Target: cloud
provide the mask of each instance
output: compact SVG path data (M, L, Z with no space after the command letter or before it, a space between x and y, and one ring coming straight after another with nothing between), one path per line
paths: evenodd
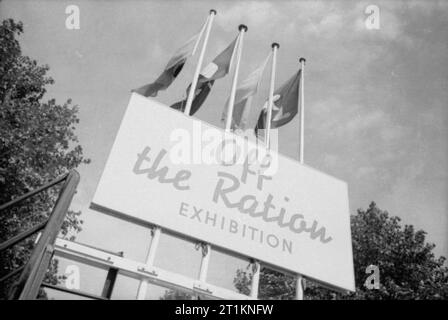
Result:
M319 125L321 132L332 132L337 139L346 138L344 139L358 138L365 132L375 130L382 131L391 127L391 121L388 115L380 109L370 110L361 105L357 104L343 103L342 101L335 99L327 99L318 102L309 108L312 113L313 125Z
M325 153L323 159L324 164L325 166L334 168L340 165L340 161L341 159L337 155L328 153Z
M314 104L309 106L308 126L313 134L313 144L319 146L317 150L326 150L320 159L320 165L324 171L328 171L359 187L351 191L355 198L370 201L368 197L374 194L378 195L390 189L400 167L409 163L408 153L412 147L411 138L412 130L405 126L396 123L390 114L380 108L373 109L367 104L350 103L348 100L345 104L340 96L329 99L323 99Z
M428 174L431 169L429 164L422 158L413 158L409 164L404 164L400 174L391 181L387 192L381 200L391 213L405 218L404 223L413 224L422 229L428 232L429 241L437 243L436 254L448 255L448 244L446 240L446 229L448 226L448 220L446 214L448 207L448 202L446 196L447 185L446 180L428 180Z
M302 20L307 20L302 29L303 35L315 35L322 36L326 37L331 36L340 31L346 23L346 18L343 13L344 12L331 12L326 14L310 15L306 18L302 18Z
M357 106L353 107L357 112L356 116L345 120L343 124L336 127L336 132L342 135L352 137L359 136L363 132L373 129L379 129L386 121L386 116L384 112L380 110L375 110L361 115L361 107Z
M258 1L244 1L235 3L234 5L228 8L219 10L219 16L216 20L217 24L225 30L228 31L234 30L236 26L242 23L247 25L250 29L254 28L256 30L259 28L265 27L272 24L277 21L280 16L274 4L270 2Z
M377 173L377 169L375 167L371 166L365 166L357 169L355 175L356 179L360 180L365 178L369 179Z
M428 15L426 16L433 14L435 10L436 11L448 12L448 3L444 0L422 1L424 0L413 0L409 1L406 1L405 4L408 9L417 11L421 14Z
M152 59L156 61L162 61L167 60L167 62L169 58L167 59L165 52L159 43L153 43L152 42L151 47L148 47L148 51L150 51L151 60ZM171 53L172 54L175 52Z

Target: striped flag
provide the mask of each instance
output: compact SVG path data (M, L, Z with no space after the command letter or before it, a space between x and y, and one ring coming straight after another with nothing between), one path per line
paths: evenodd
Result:
M201 29L201 31L188 40L184 45L177 50L167 64L164 71L162 73L154 82L143 86L133 91L138 93L146 97L157 97L158 91L167 89L175 79L179 73L180 73L184 66L188 57L194 54L207 24L208 19Z
M197 86L194 94L194 98L191 106L190 115L194 115L206 99L213 86L215 80L222 78L228 74L234 54L238 37L236 37L229 46L202 70L198 80ZM187 89L187 97L183 100L169 106L174 109L184 111L191 85L191 83Z
M232 117L232 123L231 128L234 130L238 129L243 130L245 129L250 111L252 97L255 95L258 90L263 74L265 68L272 54L271 52L260 66L251 73L241 84L237 89L235 96L235 100L233 112ZM229 99L228 99L224 107L222 115L222 121L226 121Z

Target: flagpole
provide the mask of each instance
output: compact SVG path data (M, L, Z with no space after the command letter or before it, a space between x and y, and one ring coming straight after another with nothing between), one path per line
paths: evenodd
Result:
M302 165L304 162L304 107L305 109L304 100L304 68L306 60L306 59L302 57L298 60L301 64L301 69L300 90L300 145L299 160Z
M210 12L209 20L207 26L205 37L202 46L200 54L196 68L193 78L193 79L188 95L186 106L184 112L186 115L190 115L191 106L193 101L194 94L196 90L197 83L202 65L209 36L214 17L217 12L213 8Z
M206 21L202 27L198 36L198 38L192 51L192 55L194 55L199 45L201 39L208 25L209 20L210 16L211 15L209 15L206 20Z
M301 67L300 92L299 96L300 96L298 103L300 106L300 141L299 160L302 165L304 162L304 67L306 60L305 58L301 57L299 60ZM295 300L303 300L304 296L303 289L304 291L303 284L304 278L299 273L296 277L296 291Z
M226 121L226 126L225 128L226 132L230 132L232 123L234 103L235 99L237 83L240 63L242 52L244 35L248 29L246 25L241 24L238 28L239 30L239 35L236 60L236 64L234 72L230 96L228 105L228 109Z
M271 48L272 46L273 54L271 72L270 86L269 90L268 107L266 120L265 133L265 137L266 147L269 151L270 147L270 134L272 117L273 99L275 81L276 65L276 61L277 51L279 47L279 43L272 43Z

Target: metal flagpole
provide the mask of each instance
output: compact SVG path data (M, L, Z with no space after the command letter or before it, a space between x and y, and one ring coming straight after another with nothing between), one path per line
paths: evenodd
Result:
M241 24L238 29L239 29L239 35L236 60L236 64L234 72L233 79L229 101L226 122L226 126L225 128L226 132L230 132L232 123L234 103L235 99L239 68L242 53L244 34L248 30L247 26Z
M304 106L305 108L304 101L304 68L306 60L306 59L302 57L298 60L301 64L301 69L300 90L300 147L299 160L302 165L304 162Z
M268 103L268 107L266 119L265 134L265 140L266 146L269 151L270 148L270 133L271 127L272 113L273 103L274 85L275 81L276 63L276 59L277 51L279 47L279 43L273 43L272 46L273 54L272 63L271 74L270 85Z
M205 30L207 28L210 16L211 15L209 15L206 20L199 33L198 38L192 51L192 55L194 55L199 45L200 41L201 40Z
M302 165L304 162L304 67L306 59L302 57L298 60L301 64L301 72L299 100L298 103L300 106L300 139L299 160ZM304 296L303 290L303 277L299 274L296 279L296 293L295 300L303 300Z
M186 115L190 115L190 113L191 107L196 89L197 83L202 65L203 60L211 28L214 18L216 14L216 10L212 9L211 11L210 9L210 14L208 23L204 40L196 68L188 95L186 106L184 112Z

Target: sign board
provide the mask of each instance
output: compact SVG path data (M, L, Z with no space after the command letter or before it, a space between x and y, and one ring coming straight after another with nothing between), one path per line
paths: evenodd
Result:
M133 93L120 127L92 202L92 206L152 223L171 230L320 281L343 290L354 290L354 278L347 183L273 152L266 154L264 147L233 133L228 133L168 107L154 100Z

